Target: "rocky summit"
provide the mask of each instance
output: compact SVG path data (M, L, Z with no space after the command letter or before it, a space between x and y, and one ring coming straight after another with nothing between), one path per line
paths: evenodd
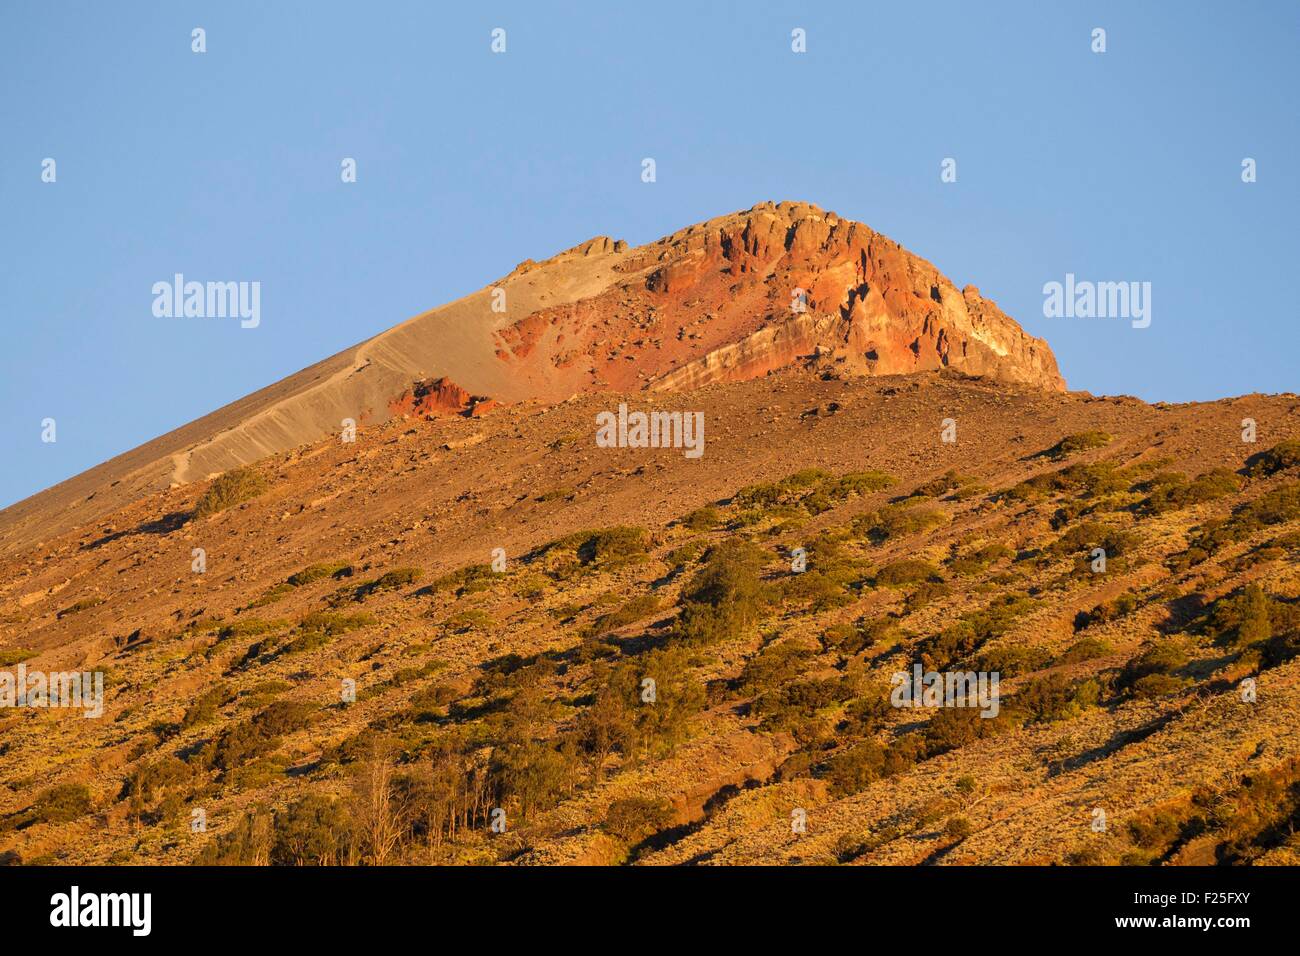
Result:
M694 225L640 247L599 236L543 261L524 261L502 279L471 295L426 312L0 513L0 551L85 522L141 495L214 475L343 431L346 422L373 424L404 415L483 414L502 403L553 402L590 392L682 391L713 383L744 381L787 367L804 367L826 377L904 374L943 369L1057 392L1066 388L1047 343L1030 336L971 285L959 290L934 266L868 227L805 202L770 202Z

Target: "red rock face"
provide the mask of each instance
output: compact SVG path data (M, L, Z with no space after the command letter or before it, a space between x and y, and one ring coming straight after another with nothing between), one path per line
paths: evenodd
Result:
M804 364L831 375L896 374L951 367L970 374L1062 391L1066 387L1048 345L1028 334L971 286L959 290L929 263L867 227L806 203L763 203L747 211L698 224L650 244L626 251L602 237L563 255L617 255L613 269L624 278L588 298L531 313L496 331L498 360L523 367L541 363L555 370L588 368L587 390L686 389L714 382L749 379L789 365Z
M419 381L389 403L389 410L394 416L435 418L459 415L470 417L480 417L497 405L491 398L474 396L446 377L430 381Z
M931 264L867 227L806 203L763 203L748 210L698 224L638 248L600 236L543 262L524 261L502 282L532 281L543 294L524 315L506 315L488 332L502 383L526 383L511 400L598 391L685 390L713 383L741 381L799 364L827 377L913 373L950 367L968 374L1058 391L1066 389L1048 345L1029 335L971 285L959 290ZM480 415L490 407L445 377L431 383L419 382L389 403L395 415ZM595 265L601 278L575 292L575 264Z

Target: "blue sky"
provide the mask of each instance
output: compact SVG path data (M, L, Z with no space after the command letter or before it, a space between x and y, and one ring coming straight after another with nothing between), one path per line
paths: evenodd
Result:
M0 383L0 506L16 501L431 307L486 285L525 258L542 258L599 233L644 243L693 222L769 199L805 199L873 226L934 263L959 286L970 282L1053 348L1071 388L1175 402L1296 389L1300 333L1289 287L1296 260L1300 4L1288 1L1225 3L569 3L10 2L0 8L0 285L4 304ZM154 318L151 287L178 272L197 279L260 281L262 323ZM1084 280L1152 282L1152 324L1043 317L1043 285L1070 272ZM358 183L340 183L341 158L357 158ZM1107 53L1090 52L1092 28L1107 29ZM489 51L492 28L507 30L507 53ZM806 29L808 53L791 53L790 31ZM40 442L42 418L57 420L57 443ZM939 181L944 157L957 159L957 183ZM1258 182L1241 183L1242 158L1257 160ZM191 53L192 28L206 29L207 53ZM641 182L642 158L657 160L657 183ZM44 158L57 160L57 183L40 181Z

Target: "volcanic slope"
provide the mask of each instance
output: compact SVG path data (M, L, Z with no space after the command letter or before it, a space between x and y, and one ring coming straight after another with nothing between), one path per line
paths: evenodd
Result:
M331 437L262 458L248 471L149 493L85 527L0 559L0 658L9 670L106 672L105 716L41 706L0 710L0 853L12 862L929 863L1295 863L1300 742L1300 398L1283 394L1168 407L936 371L900 376L826 378L822 369L792 368L690 391L578 396L550 407L505 405L484 416L399 419L360 427L355 444ZM1000 713L890 706L890 676L913 666L999 672ZM595 446L595 415L622 399L634 410L703 411L706 452ZM1258 442L1241 441L1242 418L1258 422ZM943 419L956 420L956 442L943 442Z

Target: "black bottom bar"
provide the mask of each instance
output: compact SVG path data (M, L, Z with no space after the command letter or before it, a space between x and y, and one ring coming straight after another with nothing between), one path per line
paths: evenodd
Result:
M1202 936L1227 943L1257 929L1280 931L1294 910L1296 872L1282 868L896 868L837 868L551 869L268 869L0 868L0 893L11 939L75 934L133 945L178 942L270 942L374 945L377 936L472 931L496 945L505 939L570 941L606 931L697 936L729 945L784 929L802 934L853 931L872 941L961 940L1039 930L1065 935L1056 938ZM147 912L144 896L104 898L101 894L149 894ZM88 927L71 923L114 921L120 925Z

